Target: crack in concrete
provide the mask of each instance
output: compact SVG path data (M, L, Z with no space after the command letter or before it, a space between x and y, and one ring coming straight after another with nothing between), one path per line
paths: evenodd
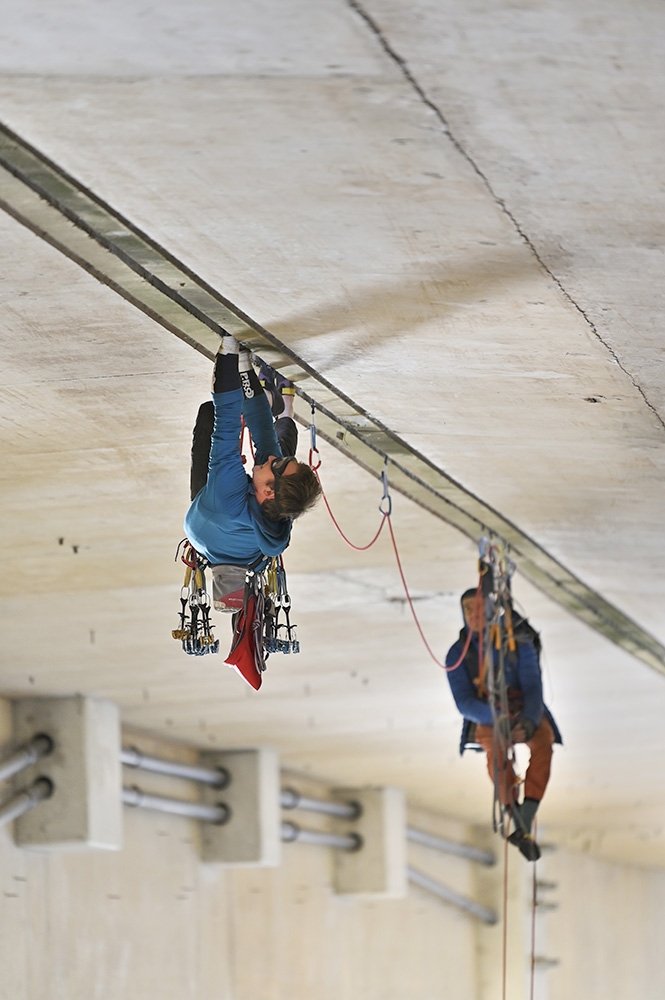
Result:
M401 73L418 95L423 103L434 113L452 144L481 180L496 204L511 222L516 231L543 270L554 283L565 298L582 317L593 334L606 350L620 369L628 378L660 425L665 431L665 421L636 378L624 365L615 350L602 335L583 307L579 304L544 260L532 240L523 229L504 199L496 193L489 179L462 143L453 132L444 114L439 107L428 95L411 70L405 58L399 54L388 40L384 32L373 18L357 0L346 0L349 7L361 17L372 32L387 55L398 66Z

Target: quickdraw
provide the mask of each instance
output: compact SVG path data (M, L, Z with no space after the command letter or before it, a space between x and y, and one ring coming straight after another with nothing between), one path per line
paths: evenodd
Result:
M214 637L212 624L210 619L211 599L206 588L205 570L209 564L196 551L185 538L178 546L176 553L176 561L182 549L181 561L185 564L184 580L180 595L181 609L179 613L180 622L178 628L172 630L172 637L182 643L183 650L190 655L205 655L219 652L219 640Z
M271 564L266 574L267 578L265 616L264 648L267 654L278 652L288 654L300 652L300 645L296 637L296 626L291 624L290 618L291 600L288 591L285 571L282 556L272 560ZM280 622L280 614L284 619Z
M321 460L319 450L317 446L316 427L315 421L316 411L315 403L311 403L311 410L310 437L309 464L310 468L315 472L321 467ZM316 465L315 462L314 456L316 456Z
M251 658L259 675L265 671L267 658L271 653L296 654L300 652L300 644L290 617L292 602L289 594L283 559L279 556L246 571L242 611L234 616L234 633L230 655L231 659L241 643L248 640L251 632ZM182 643L183 651L190 655L203 655L219 652L219 640L214 637L211 619L212 601L206 585L206 571L210 564L185 538L178 546L176 554L185 565L184 580L180 595L179 627L171 631L172 637Z
M506 764L515 765L515 754L511 736L511 707L505 674L505 657L515 653L516 646L512 622L511 580L516 567L508 555L507 547L502 543L482 537L479 542L479 560L480 588L484 603L484 629L479 635L479 669L478 686L479 694L486 694L492 715L494 737L492 750L495 776L493 811L493 828L507 838L512 813L508 803L502 803L499 788L500 776Z

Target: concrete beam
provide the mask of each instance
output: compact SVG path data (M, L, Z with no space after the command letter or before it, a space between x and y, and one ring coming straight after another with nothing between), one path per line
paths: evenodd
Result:
M18 846L43 850L118 849L122 846L122 820L119 712L117 706L108 701L79 696L59 698L38 698L20 699L13 704L13 736L16 741L25 742L37 733L46 733L53 741L53 751L17 776L16 787L24 787L43 775L53 783L53 795L46 801L16 820L15 839Z
M335 852L334 887L337 893L389 898L403 898L407 895L406 810L405 796L402 789L384 787L380 788L354 789L345 788L333 790L333 795L337 800L358 802L362 811L359 818L353 824L353 830L362 840L362 848L355 853Z
M222 791L206 786L201 791L203 802L214 805L222 801L230 808L230 817L224 825L204 824L201 831L202 842L201 851L202 860L232 867L246 866L275 867L281 863L280 772L278 755L269 748L205 752L199 758L203 766L224 768L230 775L229 785Z

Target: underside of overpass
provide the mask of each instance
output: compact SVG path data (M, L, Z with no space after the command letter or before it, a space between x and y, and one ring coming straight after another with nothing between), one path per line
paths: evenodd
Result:
M173 560L188 502L190 435L198 404L208 396L212 358L224 327L297 381L301 458L307 459L312 401L319 433L322 483L339 524L358 546L379 528L382 469L393 486L392 523L409 589L428 643L441 659L461 628L459 594L476 581L477 538L490 531L513 547L516 599L543 637L545 698L564 734L540 817L550 842L618 863L665 866L664 726L665 660L663 485L665 466L665 380L662 360L665 60L662 6L654 2L515 3L348 0L137 5L78 0L56 11L39 0L27 0L20 9L3 3L0 74L0 292L2 300L0 427L2 454L1 698L82 693L117 702L126 728L197 749L271 745L291 771L337 785L397 785L416 807L480 827L491 824L491 790L481 758L458 757L460 721L443 674L427 653L412 620L387 532L365 553L344 546L323 504L296 524L285 561L302 653L271 657L261 691L254 693L217 656L187 657L173 640L182 570ZM231 644L229 622L216 619L221 646Z

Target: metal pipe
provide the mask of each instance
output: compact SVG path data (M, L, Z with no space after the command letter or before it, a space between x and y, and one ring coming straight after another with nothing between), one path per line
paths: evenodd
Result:
M358 835L353 833L346 835L338 835L325 832L308 830L304 829L292 822L281 822L281 839L284 843L297 841L322 846L326 846L348 851L356 851L362 848L362 838Z
M47 799L53 794L54 786L50 779L41 776L32 785L18 793L0 807L0 827L8 823L34 808L38 803Z
M184 778L208 785L218 789L226 788L230 784L231 776L227 769L221 767L211 768L169 760L148 755L143 753L134 747L122 749L120 753L121 763L128 766L161 774Z
M280 805L285 809L297 809L315 812L351 820L358 819L363 809L358 802L350 802L346 803L315 799L303 796L291 787L281 788L280 797Z
M426 875L408 866L407 871L409 881L457 907L469 913L486 924L493 925L499 921L495 912L483 906L452 890Z
M40 733L36 735L27 743L19 747L12 755L0 764L0 782L20 772L51 752L54 745L52 740L48 735Z
M144 792L135 786L122 788L122 800L126 805L145 808L185 816L220 825L224 824L229 821L231 814L230 807L224 803L210 805L153 795Z
M496 864L496 857L493 852L479 849L469 845L460 844L446 839L437 835L430 834L412 827L407 827L406 835L408 840L442 852L464 857L489 866Z

